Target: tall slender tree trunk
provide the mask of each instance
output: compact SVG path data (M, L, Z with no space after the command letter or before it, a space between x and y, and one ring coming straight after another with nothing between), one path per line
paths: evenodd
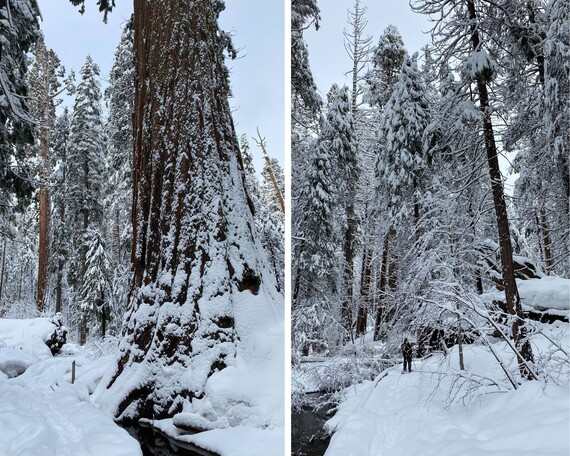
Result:
M120 216L118 206L114 211L114 218L112 232L112 260L113 268L115 268L122 263L121 255L120 236Z
M80 345L84 345L86 343L89 330L89 314L87 309L81 309L80 334ZM86 239L81 239L81 261L80 290L83 285L86 274L87 267L86 263L88 250L88 244ZM90 194L89 173L89 158L85 156L82 168L84 181L83 184L86 194ZM82 208L83 228L82 233L87 234L89 226L90 213L88 208Z
M513 263L513 255L509 223L501 173L499 165L498 156L491 117L491 110L486 81L481 73L476 78L476 84L479 96L480 109L483 114L483 131L495 211L499 238L503 281L508 309L510 314L514 316L512 327L513 338L520 353L524 360L532 362L533 358L532 350L526 335L520 299L515 279ZM471 29L471 39L473 51L481 51L481 44L477 24L477 14L473 0L467 0L469 17L472 22ZM529 379L533 378L532 373L528 371L523 361L519 359L519 369L522 376Z
M56 296L55 309L56 313L62 311L62 307L63 275L63 262L61 259L58 263L58 268L56 276L56 284L55 288Z
M0 305L2 305L2 300L4 285L5 270L6 258L6 247L7 239L5 236L3 240L2 257L2 265L0 275Z
M40 130L40 153L42 165L41 166L39 196L39 236L38 259L37 300L37 308L39 312L43 312L45 308L48 285L49 273L49 241L50 219L50 201L48 188L46 184L49 174L49 157L48 130L43 126Z
M551 273L554 266L554 262L552 252L550 234L548 226L547 218L545 210L543 206L540 210L538 218L539 218L539 227L541 235L543 248L544 260L547 275Z

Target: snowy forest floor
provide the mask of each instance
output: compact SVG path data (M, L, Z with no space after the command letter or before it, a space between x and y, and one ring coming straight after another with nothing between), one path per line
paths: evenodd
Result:
M20 320L0 320L0 456L71 456L82 455L135 456L142 455L138 442L106 415L90 403L89 396L115 356L107 355L93 344L84 348L68 343L63 352L54 358L42 340L47 331L54 331L48 319ZM76 381L71 385L72 361L76 361Z
M117 338L92 339L84 347L71 343L65 344L59 354L53 357L45 342L56 327L46 318L30 319L0 319L0 456L139 456L143 454L139 443L125 430L115 423L112 417L98 408L91 395L116 358ZM149 423L171 438L181 442L191 444L223 456L259 456L280 455L283 447L283 428L260 429L244 425L193 434L184 434L172 424L172 418ZM72 361L76 363L75 381L72 385Z
M340 404L335 415L325 425L333 435L325 456L410 456L414 455L463 456L495 455L544 456L567 456L570 452L570 411L569 370L567 355L561 356L552 355L552 346L545 336L560 341L562 347L570 347L568 323L557 322L551 325L541 325L543 334L536 334L531 337L535 358L550 368L548 381L525 381L515 391L508 383L504 373L488 349L479 345L464 345L465 371L459 371L457 346L453 347L447 354L437 353L426 359L413 361L412 373L402 374L402 364L385 369L372 380L363 381L344 389L340 394ZM496 351L511 370L516 372L516 360L504 341L495 340L493 344ZM319 370L326 372L325 363L321 362ZM307 378L306 374L297 377L297 382Z

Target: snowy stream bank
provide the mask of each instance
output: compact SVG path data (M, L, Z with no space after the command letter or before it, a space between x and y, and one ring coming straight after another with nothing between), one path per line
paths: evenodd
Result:
M281 456L283 445L283 428L262 429L244 425L193 434L182 432L172 424L172 419L153 422L155 429L142 426L121 427L113 420L112 415L99 408L92 394L115 359L104 343L99 341L85 347L69 344L65 345L59 355L53 356L45 344L45 335L52 329L47 319L34 319L38 321L0 319L0 456L185 456ZM75 380L72 385L72 361L76 361ZM116 346L116 341L109 341L109 347ZM275 414L282 412L277 408Z
M326 421L329 417L326 413L331 409L331 405L320 406L326 402L330 394L322 393L310 393L306 395L309 400L307 405L298 410L292 411L292 429L291 433L292 449L292 454L296 456L320 456L324 455L329 443L330 437L323 430Z

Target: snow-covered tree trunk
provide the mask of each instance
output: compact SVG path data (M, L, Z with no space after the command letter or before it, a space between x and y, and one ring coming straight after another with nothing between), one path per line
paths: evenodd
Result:
M193 404L207 396L206 384L212 375L238 363L251 352L257 333L272 325L282 325L282 311L279 307L280 296L255 230L252 204L246 192L243 167L227 98L229 94L228 73L223 61L223 52L229 43L227 36L218 30L217 19L224 2L205 0L136 0L134 5L135 89L133 176L133 283L116 370L104 380L103 399L118 418L123 420L172 416L181 410L184 403ZM265 333L265 343L270 344Z

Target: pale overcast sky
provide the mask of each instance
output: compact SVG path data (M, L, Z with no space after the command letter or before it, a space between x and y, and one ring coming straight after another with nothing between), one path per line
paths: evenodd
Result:
M333 83L350 85L349 80L344 74L352 69L352 65L344 48L344 42L343 29L348 28L347 19L347 9L353 9L354 0L321 0L318 4L321 11L321 18L320 27L318 31L311 27L303 33L309 48L309 58L314 78L321 95L325 96ZM426 44L430 41L429 35L424 32L429 32L431 25L426 16L414 13L411 9L407 0L364 0L360 3L368 8L366 15L368 24L365 30L365 35L373 36L371 45L376 46L380 36L388 25L393 25L397 27L410 54L421 49Z
M234 45L241 50L241 59L226 62L231 70L231 83L234 97L230 101L238 135L246 133L250 141L257 171L261 171L263 164L261 152L250 138L256 135L256 126L266 138L269 154L284 163L284 11L282 2L273 0L228 0L220 19L223 28L234 33ZM109 16L107 25L103 23L94 0L86 0L86 13L82 17L68 0L38 0L43 16L42 26L47 45L54 49L67 69L73 68L77 75L88 53L101 68L103 78L107 78L113 62L114 53L120 37L122 26L131 16L133 5L132 0L116 0L117 6Z
M344 74L352 69L352 65L344 47L344 41L343 30L348 27L347 20L347 9L353 9L354 0L321 0L318 4L321 11L321 18L320 27L317 32L312 26L303 33L309 49L309 59L314 79L321 95L325 99L327 93L333 83L351 85L351 76ZM380 36L388 25L395 25L402 36L405 46L409 53L420 52L422 47L431 41L429 33L433 25L425 15L414 13L411 9L407 0L362 0L361 4L368 8L366 15L368 23L364 34L372 36L372 46L377 45ZM518 179L518 174L509 174L511 163L516 153L507 153L507 157L499 156L502 173L507 176L506 191L511 195L514 182Z

